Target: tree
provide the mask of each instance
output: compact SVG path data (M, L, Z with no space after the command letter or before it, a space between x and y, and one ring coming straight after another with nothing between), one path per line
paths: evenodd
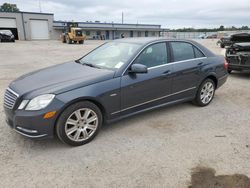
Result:
M242 26L241 29L244 30L248 30L249 29L248 26Z
M0 12L19 12L19 9L18 9L16 4L4 3L4 4L0 6Z
M222 24L219 29L220 31L224 31L225 29L225 28Z

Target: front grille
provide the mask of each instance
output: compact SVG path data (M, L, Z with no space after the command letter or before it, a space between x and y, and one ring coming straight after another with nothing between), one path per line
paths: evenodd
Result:
M16 101L19 96L18 94L9 88L7 88L5 92L4 99L4 105L6 108L13 109L14 106Z

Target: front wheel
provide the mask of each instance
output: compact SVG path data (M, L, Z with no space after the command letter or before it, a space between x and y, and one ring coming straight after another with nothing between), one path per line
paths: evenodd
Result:
M196 97L193 102L195 104L199 106L207 106L213 99L215 92L215 85L214 81L210 79L207 79L203 81L199 88L197 92Z
M67 108L60 116L57 123L56 128L56 132L59 139L63 142L70 145L74 146L78 146L83 145L91 141L97 134L102 124L102 114L99 108L94 104L90 102L86 101L82 102L80 102L72 105Z
M72 44L72 40L68 37L70 36L66 36L66 43L68 44Z

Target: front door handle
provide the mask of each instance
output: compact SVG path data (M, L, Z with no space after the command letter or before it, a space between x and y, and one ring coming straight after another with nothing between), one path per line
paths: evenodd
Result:
M168 70L164 72L163 71L162 76L167 76L171 74L171 72L172 71Z
M201 62L196 65L201 66L203 65L203 62Z

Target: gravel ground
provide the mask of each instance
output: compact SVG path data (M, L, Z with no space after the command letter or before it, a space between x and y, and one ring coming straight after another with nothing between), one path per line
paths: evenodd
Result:
M7 126L3 111L3 97L0 98L0 148L0 187L73 187L77 186L86 187L144 187L154 187L181 188L190 186L192 169L201 166L215 169L217 175L243 174L250 177L250 107L250 74L233 72L224 86L217 91L214 100L208 107L200 108L186 103L160 109L145 113L105 126L97 137L89 144L79 147L69 147L61 143L57 139L36 141L25 138L16 133ZM102 42L96 41L88 41L83 45L71 45L63 44L58 41L18 41L14 43L0 43L0 96L4 95L4 90L10 81L27 72L78 58ZM201 42L218 54L223 54L222 50L215 45L216 40L201 40Z

